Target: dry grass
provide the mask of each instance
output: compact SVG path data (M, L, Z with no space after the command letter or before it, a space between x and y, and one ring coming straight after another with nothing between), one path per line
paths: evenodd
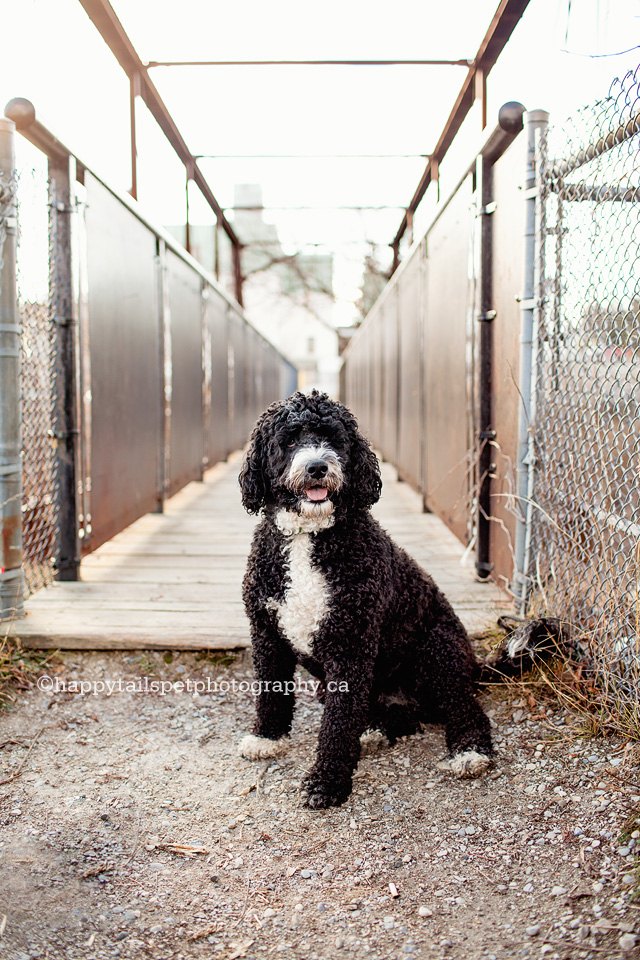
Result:
M640 701L637 687L621 693L619 676L615 671L615 661L608 662L601 655L594 661L586 651L596 645L597 637L575 636L576 648L560 651L551 660L537 665L522 679L505 679L499 683L490 685L495 693L501 686L507 697L543 701L552 706L562 706L570 715L569 721L577 735L603 736L618 735L632 741L640 741Z
M24 690L33 684L36 677L42 670L54 657L55 653L22 649L20 642L6 637L0 638L0 709L6 708L15 700L14 691Z

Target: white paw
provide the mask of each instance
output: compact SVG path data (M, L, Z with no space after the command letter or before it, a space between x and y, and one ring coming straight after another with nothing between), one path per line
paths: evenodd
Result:
M248 734L243 737L238 746L239 753L244 758L253 760L260 759L265 759L278 756L282 754L286 751L288 744L288 738L283 738L276 740L260 737L252 734Z
M481 754L474 750L468 750L454 756L450 761L450 769L454 776L459 779L474 778L478 777L488 769L492 762L489 756Z
M361 757L373 754L389 746L389 742L385 734L381 731L377 729L368 729L360 736L360 755Z

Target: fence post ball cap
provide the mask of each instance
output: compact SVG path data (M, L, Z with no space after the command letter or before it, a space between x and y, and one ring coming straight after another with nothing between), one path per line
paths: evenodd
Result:
M499 111L498 122L500 128L508 133L516 134L523 130L523 116L525 112L524 105L516 101L509 101L502 105Z
M31 101L25 98L18 97L10 100L6 105L4 111L5 115L15 123L18 130L27 129L35 120L36 114L34 105Z

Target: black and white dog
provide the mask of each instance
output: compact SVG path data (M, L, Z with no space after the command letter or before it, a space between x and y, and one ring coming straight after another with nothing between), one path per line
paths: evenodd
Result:
M243 505L250 513L264 512L255 532L243 586L244 603L251 625L254 666L260 685L254 731L241 740L240 753L250 759L273 757L284 751L293 716L294 698L286 689L298 662L323 683L324 710L315 762L303 785L307 806L319 808L342 804L350 793L365 731L380 731L390 743L419 729L422 722L444 722L452 772L459 777L477 777L491 765L492 748L489 721L475 698L473 680L477 665L464 627L434 582L407 553L394 544L369 511L382 492L378 461L349 410L315 390L310 396L300 393L270 406L256 424L240 475Z

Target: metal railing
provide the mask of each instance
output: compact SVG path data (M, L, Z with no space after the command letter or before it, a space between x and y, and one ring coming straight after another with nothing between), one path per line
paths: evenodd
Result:
M144 218L134 201L114 191L39 123L21 100L17 114L20 123L19 170L13 158L13 123L5 118L0 125L0 225L2 317L0 321L0 505L3 527L0 619L22 614L22 582L28 594L56 578L78 579L81 557L148 511L162 511L164 500L190 481L201 479L204 470L244 444L254 422L268 403L294 391L298 374L288 361L249 324L240 307L193 258L164 231ZM15 257L16 199L20 238Z

